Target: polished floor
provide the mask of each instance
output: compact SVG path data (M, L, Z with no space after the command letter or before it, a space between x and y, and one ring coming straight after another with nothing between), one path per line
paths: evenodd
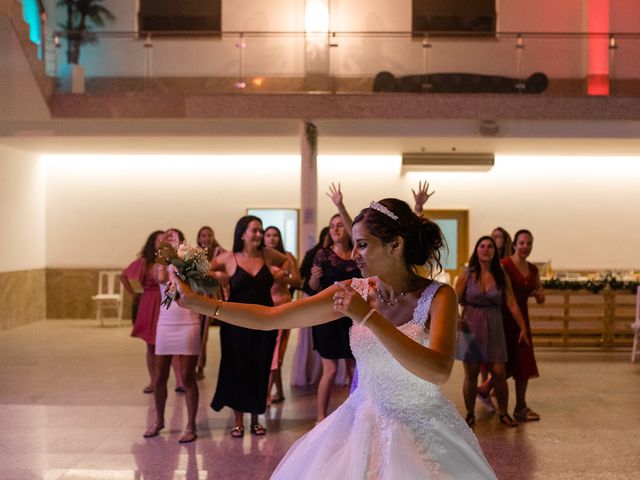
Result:
M170 392L167 409L168 426L159 437L145 440L141 436L153 414L152 396L140 393L146 382L143 342L129 338L129 327L98 327L93 321L47 321L0 332L0 480L36 479L63 480L266 479L292 443L314 425L315 399L313 389L286 389L286 402L270 408L265 419L269 434L260 438L249 435L238 441L227 434L233 420L229 411L213 412L208 406L215 384L218 356L217 328L212 328L209 343L210 357L205 379L200 382L201 399L198 421L198 441L182 446L177 441L186 418L182 395ZM542 377L531 382L528 403L542 415L542 421L511 428L500 426L496 418L477 408L478 419L476 432L488 458L500 479L640 479L640 363L630 364L628 350L603 352L595 350L560 351L539 349L538 358ZM461 367L457 361L454 373L443 390L462 412ZM333 408L348 394L343 387L334 396ZM285 364L285 379L288 375L290 354ZM292 335L290 353L296 342Z

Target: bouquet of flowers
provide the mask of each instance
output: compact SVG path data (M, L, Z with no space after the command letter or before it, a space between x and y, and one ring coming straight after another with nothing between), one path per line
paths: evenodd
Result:
M167 243L161 243L156 255L158 263L165 265L173 265L176 270L176 275L184 282L189 284L191 289L195 292L201 294L214 296L217 292L219 285L218 281L212 277L208 275L210 265L207 256L207 251L199 246L195 246L187 242L182 242L179 246L177 250L171 245ZM167 291L161 304L168 309L171 304L176 298L176 293Z

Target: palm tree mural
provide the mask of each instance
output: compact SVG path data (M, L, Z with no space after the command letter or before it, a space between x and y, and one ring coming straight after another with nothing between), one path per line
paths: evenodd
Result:
M96 42L96 37L90 33L90 27L103 27L106 21L111 21L115 20L115 16L107 8L102 5L103 0L58 0L57 5L66 9L66 22L59 25L65 30L67 37L67 60L69 64L79 64L80 50L82 44Z

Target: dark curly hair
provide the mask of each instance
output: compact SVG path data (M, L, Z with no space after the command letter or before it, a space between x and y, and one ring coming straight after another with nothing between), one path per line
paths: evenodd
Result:
M406 202L395 198L387 198L376 202L387 209L393 214L399 218L395 219L371 207L363 209L355 218L353 224L363 222L368 232L379 239L384 243L389 243L401 236L404 240L404 258L408 269L417 266L427 266L431 275L436 275L443 271L442 258L442 251L447 252L447 244L440 227L433 221L416 215Z
M145 244L140 252L140 256L144 258L148 264L153 264L156 259L156 252L155 243L158 236L164 234L164 231L156 230L150 234L145 243Z

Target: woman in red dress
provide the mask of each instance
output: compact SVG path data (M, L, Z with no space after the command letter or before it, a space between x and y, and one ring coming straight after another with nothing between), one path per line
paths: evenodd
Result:
M513 290L520 310L524 317L530 342L518 342L518 337L520 330L508 309L503 308L504 326L508 352L507 374L515 378L516 400L514 414L515 419L522 422L540 420L540 416L528 407L526 401L526 392L529 378L534 378L539 376L533 349L527 302L529 297L533 296L538 303L543 303L545 299L537 267L526 260L532 251L533 237L529 230L520 230L514 235L513 246L514 251L511 256L504 258L501 262L505 271L510 278Z
M164 239L164 232L159 230L151 233L137 259L124 269L120 278L124 288L134 299L139 295L132 285L132 281L136 282L138 288L142 287L143 291L139 299L139 303L131 336L139 338L145 341L147 345L146 362L150 378L149 384L143 389L143 393L153 393L153 376L154 368L156 331L161 299L159 286L154 274L155 262L155 254L160 244Z

